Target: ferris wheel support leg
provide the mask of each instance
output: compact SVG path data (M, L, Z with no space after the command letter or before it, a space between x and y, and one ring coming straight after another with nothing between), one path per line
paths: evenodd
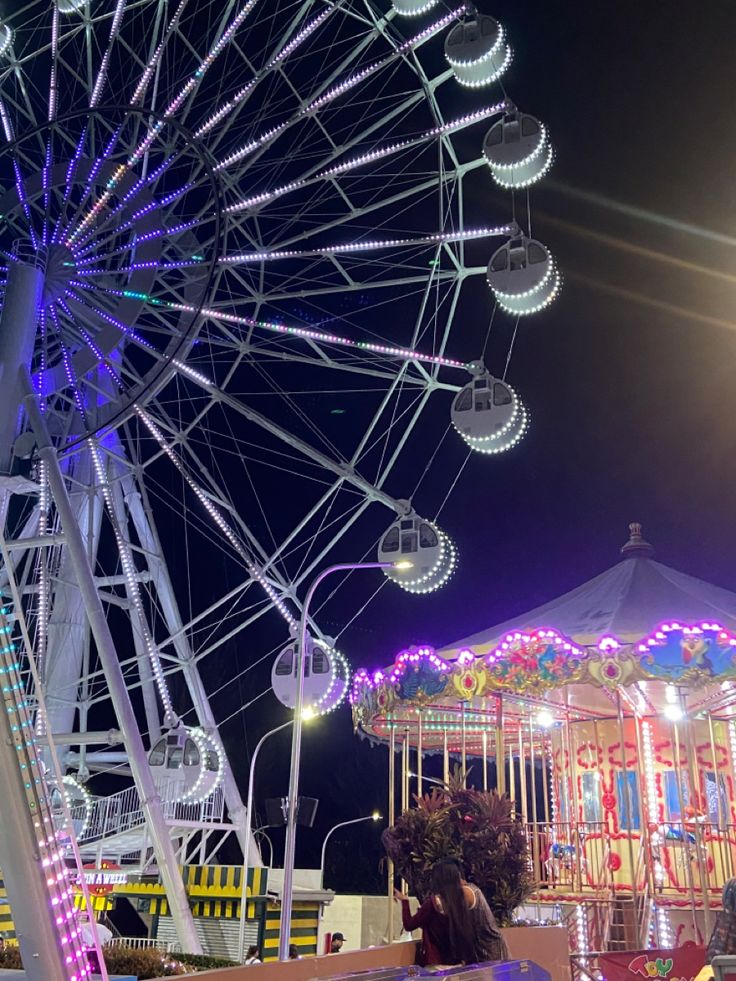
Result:
M44 278L43 271L33 264L12 260L8 264L7 283L0 321L0 473L10 473L13 445L18 434L20 408L23 394L18 373L18 366L29 366L31 361L38 317L41 304Z
M162 558L163 552L153 517L145 507L140 493L133 477L129 475L122 480L122 492L139 540L148 557L148 564L160 603L161 610L171 636L175 637L174 646L181 663L184 676L200 726L217 733L217 726L200 673L186 634L167 568ZM222 784L226 804L241 848L245 855L246 843L246 810L228 760L225 754L225 770ZM250 867L262 867L262 859L255 839L250 835L248 845Z
M19 767L19 756L11 727L11 717L3 706L0 716L0 779L3 789L0 829L0 864L12 911L13 920L28 981L68 981L69 975L64 967L54 914L43 886L46 876L38 855L37 833L34 829ZM0 508L5 513L10 495L6 492L0 496ZM1 666L6 670L5 661Z
M140 623L135 617L131 617L131 626L141 681L141 689L150 745L154 744L161 736L161 726L153 672L145 645L145 641ZM119 481L115 481L111 486L112 506L120 531L124 535L127 542L131 541L128 529L128 522ZM126 591L129 601L133 600L126 581Z
M50 732L73 732L76 712L80 709L80 719L86 717L85 696L79 685L87 645L88 625L83 602L75 584L74 568L67 550L63 547L47 630L46 688L47 723ZM89 494L89 486L92 482L91 460L86 452L65 463L65 472L73 481L69 499L75 515L75 523L85 544L87 555L96 556L101 531L102 509L99 498ZM65 758L69 750L69 744L57 743L57 750L61 758Z
M24 407L37 440L39 456L47 464L49 484L66 538L67 546L118 721L121 729L146 823L150 831L155 854L180 944L188 952L198 953L202 952L176 858L174 847L165 821L160 798L149 769L145 750L110 630L88 560L82 536L78 528L58 460L37 402L28 370L23 368L21 374L25 396Z

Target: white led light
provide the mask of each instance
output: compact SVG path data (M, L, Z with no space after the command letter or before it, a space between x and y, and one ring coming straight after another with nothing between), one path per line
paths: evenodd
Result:
M504 27L485 13L456 24L445 40L445 55L458 81L465 86L473 88L491 84L503 75L510 65L512 58L512 51L506 41Z
M14 35L10 26L0 21L0 57L3 57L11 53Z
M57 0L57 6L60 13L65 14L72 14L83 10L86 0Z
M663 710L663 714L665 718L672 722L677 722L683 719L684 715L682 708L679 704L666 704Z
M272 127L217 163L214 169L218 171L225 169L240 161L260 147L272 141L285 132L297 121L316 112L337 98L345 94L379 71L391 65L404 54L415 48L452 22L465 11L464 6L450 12L417 35L400 44L393 53L367 66L333 86L320 96L301 108L295 117Z
M413 515L397 520L383 537L378 553L379 562L394 561L403 558L409 558L412 563L411 568L400 568L395 564L383 570L386 576L407 591L418 594L431 592L443 586L453 573L457 564L457 550L450 537L433 523ZM418 547L409 552L393 555L394 549L389 544L390 552L386 549L390 538L398 533L397 544L405 533L401 525L410 521L413 525L412 531L406 533L416 537ZM432 544L422 543L422 536L427 541L431 540Z

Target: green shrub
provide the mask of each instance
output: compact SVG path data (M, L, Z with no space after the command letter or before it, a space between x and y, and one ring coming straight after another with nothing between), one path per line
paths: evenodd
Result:
M19 948L16 946L6 946L0 953L0 969L17 970L22 968Z
M457 770L447 787L415 800L417 805L401 814L394 825L383 832L382 841L388 857L393 861L396 874L408 882L411 889L420 901L427 898L432 867L439 859L452 858L457 860L466 878L482 890L500 926L510 924L515 911L533 890L527 840L524 828L508 796L466 788Z
M175 954L171 956L182 962L190 972L237 966L238 962L224 958L212 956L204 954Z
M153 948L137 949L119 946L102 949L109 974L137 976L140 980L181 975L189 972L182 962L179 955L170 955L160 950Z
M213 969L235 966L236 962L224 958L194 954L169 954L154 948L139 949L122 946L103 948L104 957L109 975L130 975L138 977L142 981L163 977L169 977ZM21 969L22 965L19 947L9 946L0 952L0 969Z

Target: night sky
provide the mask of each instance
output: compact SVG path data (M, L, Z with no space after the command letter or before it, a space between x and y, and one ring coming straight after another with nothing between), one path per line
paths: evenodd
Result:
M339 640L353 666L386 666L402 647L422 640L439 646L525 611L589 579L617 561L630 521L640 521L661 562L735 590L733 488L736 471L736 388L734 384L736 265L734 244L736 129L734 117L736 8L723 0L710 0L696 7L672 0L638 3L524 2L502 0L494 7L480 6L507 26L516 55L506 86L516 103L549 124L558 156L552 174L533 193L534 233L555 252L565 277L564 292L550 309L521 323L509 376L531 411L531 430L518 448L500 458L472 457L441 517L461 550L461 564L451 583L428 599L387 587ZM353 737L349 710L344 707L305 733L301 792L321 799L316 827L300 831L296 864L317 866L323 836L334 823L386 808L386 751ZM329 848L326 885L344 891L379 891L380 827L368 823L337 834ZM222 735L244 792L250 751L261 734L287 717L270 693L222 728ZM287 792L289 740L284 733L274 739L258 770L256 805ZM214 697L215 712L223 719L266 687L271 665L263 665ZM319 623L325 631L343 624L377 584L364 573L327 606ZM246 649L207 667L208 686L215 689L247 665ZM484 334L491 306L490 296L478 294L477 308L463 311L468 333ZM512 323L500 325L493 342L507 347ZM272 833L278 862L283 845L283 830ZM476 201L479 223L486 220L482 201Z

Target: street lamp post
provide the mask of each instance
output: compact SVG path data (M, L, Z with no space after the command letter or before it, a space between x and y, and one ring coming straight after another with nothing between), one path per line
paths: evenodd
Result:
M279 960L288 961L292 912L292 899L296 836L296 814L299 780L305 671L309 606L317 588L326 577L336 572L368 569L409 568L410 562L392 563L373 562L339 564L328 567L318 574L309 586L302 609L298 639L298 674L291 755L283 886L279 947Z
M381 818L381 814L377 812L373 812L372 814L339 823L332 827L326 835L322 847L320 869L320 881L321 887L324 887L324 875L326 848L329 840L335 831L341 828L366 821L379 821Z
M241 899L238 950L240 963L244 962L245 954L245 927L247 908L247 882L249 870L249 852L251 844L252 812L253 804L255 767L260 749L267 739L294 724L294 718L270 730L263 735L255 747L251 760L248 785L246 812L246 825L244 837L244 855L241 886Z

